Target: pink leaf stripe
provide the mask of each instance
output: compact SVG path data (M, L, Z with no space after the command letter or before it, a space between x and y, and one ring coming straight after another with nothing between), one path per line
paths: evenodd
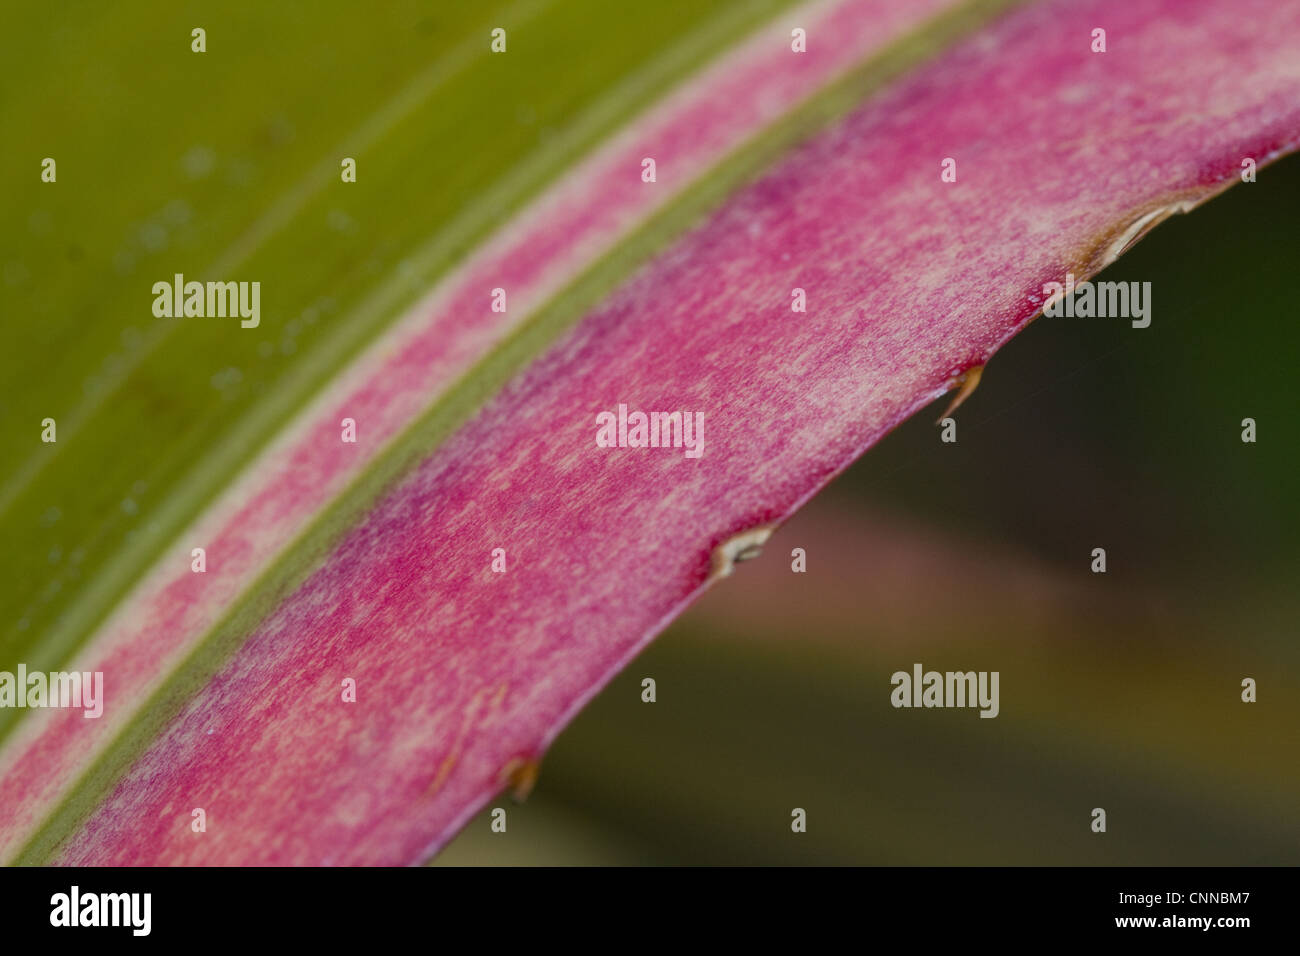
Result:
M85 721L67 711L34 711L0 751L0 860L12 856L40 823L47 804L61 795L134 715L129 702L140 702L197 643L264 567L399 432L536 308L732 149L857 64L946 7L954 0L897 0L869 3L828 0L799 10L798 21L814 39L808 55L790 53L790 28L784 20L756 33L581 164L428 296L288 429L176 544L174 552L139 585L70 667L104 672L110 703L102 720ZM206 547L209 568L203 576L190 573L190 548ZM657 158L658 183L641 183L641 159L649 154ZM345 416L358 422L358 445L338 440ZM491 289L506 288L508 312L490 312Z
M717 547L742 532L779 522L882 435L945 390L957 374L984 361L1040 310L1043 283L1096 272L1145 224L1206 198L1236 180L1244 156L1263 162L1297 145L1300 129L1300 6L1267 2L1072 0L1024 8L894 86L790 157L619 290L393 489L317 571L257 628L235 656L148 748L60 852L65 863L408 863L427 857L500 788L504 768L539 755L576 711L710 581ZM689 460L680 449L597 448L595 414L624 402L635 409L703 412L703 456ZM357 679L358 703L340 704L341 678ZM790 313L790 290L808 290L808 314ZM207 809L208 833L190 832L189 809ZM1090 31L1107 29L1109 53L1090 52ZM510 570L493 575L489 554L505 547ZM940 182L942 158L956 158L958 182Z

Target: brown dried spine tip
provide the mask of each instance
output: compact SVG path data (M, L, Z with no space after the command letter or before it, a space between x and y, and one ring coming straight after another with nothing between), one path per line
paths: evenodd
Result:
M502 770L500 776L502 785L510 790L512 800L516 803L523 803L528 797L536 783L540 770L540 760L533 758L516 757L509 761Z
M960 387L959 391L955 395L942 415L936 420L936 424L940 423L951 415L974 391L980 382L985 365L979 364L970 368L949 382L949 388Z

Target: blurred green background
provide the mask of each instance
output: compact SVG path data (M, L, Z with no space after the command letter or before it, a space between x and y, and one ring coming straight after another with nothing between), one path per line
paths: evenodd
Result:
M1300 865L1300 432L1295 370L1300 350L1293 295L1300 244L1300 159L1293 156L1194 212L1165 223L1098 279L1153 282L1153 322L1147 330L1109 319L1038 319L990 362L978 390L958 412L958 443L942 444L934 421L942 402L895 431L775 534L762 555L705 595L592 703L554 744L527 803L493 802L508 809L507 833L492 834L486 812L473 820L436 863ZM936 670L999 670L1001 714L991 721L962 709L893 709L889 675L916 662ZM1092 548L1107 549L1108 573L1090 572ZM1241 703L1241 679L1258 681L1258 703ZM807 550L807 573L792 574L790 550ZM1245 416L1258 421L1258 443L1240 441ZM794 807L808 811L807 833L790 832ZM1107 833L1090 831L1093 807L1107 810ZM656 679L657 702L641 702L643 677Z
M958 412L959 443L941 445L930 412L900 428L773 537L764 555L707 595L604 692L555 743L529 802L511 809L504 836L477 817L437 863L1300 863L1299 518L1295 369L1300 347L1290 296L1300 245L1300 160L1289 159L1191 215L1166 222L1105 276L1154 283L1153 325L1140 331L1110 320L1039 320L993 359L975 396ZM59 667L202 507L324 381L482 239L583 154L736 36L779 14L791 0L541 0L380 3L10 3L0 44L7 80L0 87L0 323L0 669ZM258 330L153 319L151 283L175 273L264 283ZM1001 716L981 721L972 711L891 709L889 675L919 660L929 668L1001 671ZM509 27L509 56L486 55L488 29ZM358 183L338 183L340 157L358 159ZM1243 676L1259 680L1259 703L1239 702ZM40 444L40 421L58 419L59 444ZM1109 833L1090 833L1090 809L1107 808ZM1090 551L1107 548L1109 573L1089 573ZM790 833L791 808L808 810L808 833ZM808 573L790 573L791 548L807 549ZM1259 442L1241 444L1240 420L1257 419ZM57 184L39 182L43 157L58 160ZM206 28L208 53L190 53L192 27ZM644 676L657 679L658 702L640 702Z

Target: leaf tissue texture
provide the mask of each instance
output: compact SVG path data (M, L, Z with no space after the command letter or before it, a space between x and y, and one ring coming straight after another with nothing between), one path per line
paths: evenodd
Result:
M882 436L987 359L1043 309L1043 284L1092 275L1167 214L1188 209L1237 181L1246 157L1264 165L1300 140L1300 5L1276 2L1086 0L1024 4L863 96L855 109L781 157L571 324L545 323L547 303L638 221L679 176L708 179L710 166L848 67L883 50L941 5L849 3L812 7L833 36L810 29L809 53L792 55L784 28L729 54L567 178L396 328L256 463L187 540L206 540L229 570L190 576L182 557L154 571L82 654L77 669L103 671L139 708L96 723L49 711L28 718L0 753L0 845L11 859L73 863L399 864L426 860L504 785L513 768L537 759L576 711L731 562L737 543L756 542ZM699 415L699 457L677 448L600 448L596 414L620 407ZM296 544L301 574L261 577L303 524L349 488L363 506L326 512L321 535ZM373 436L365 450L338 443L338 421L348 415ZM484 309L491 286L519 288L507 320ZM491 363L538 328L528 362ZM640 156L659 157L660 182L640 181ZM843 57L809 77L807 64L835 48ZM190 808L206 808L208 832L190 831ZM1107 53L1089 49L1095 27L1107 31ZM807 313L791 312L792 289L805 290ZM356 680L357 703L339 700L345 678ZM507 570L493 571L493 550L503 549ZM946 159L955 160L956 181L940 177Z
M349 484L390 438L432 403L463 404L463 399L444 400L448 389L540 303L589 265L593 257L701 174L725 152L862 59L890 43L946 5L934 2L875 8L837 1L815 5L804 22L827 38L818 58L773 57L786 47L785 27L766 29L725 57L584 163L433 292L329 389L175 547L172 553L117 612L88 651L82 668L106 672L116 700L140 701L177 667L308 521ZM0 792L12 812L0 831L7 852L23 839L40 814L135 715L119 705L90 727L57 713L34 716L0 758L16 770L6 774ZM648 190L638 175L649 142L664 165L661 180ZM201 541L212 559L202 578L190 573L189 550ZM360 423L356 446L339 442L339 424L345 416ZM508 289L508 312L490 312L491 289ZM43 734L43 722L61 725L59 734ZM40 748L27 748L39 736Z

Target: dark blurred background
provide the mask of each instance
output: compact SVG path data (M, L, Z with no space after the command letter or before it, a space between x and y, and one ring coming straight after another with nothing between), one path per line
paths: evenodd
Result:
M552 746L533 796L517 807L502 795L509 829L493 835L485 811L437 859L440 864L548 863L755 864L1300 864L1300 513L1296 375L1300 351L1293 292L1300 247L1300 158L1291 157L1190 214L1169 220L1098 279L1153 282L1153 322L1146 330L1112 319L1038 319L990 362L978 391L958 412L958 443L940 443L935 404L874 448L775 535L762 555L708 593L603 692ZM936 670L999 670L1001 716L980 720L973 709L892 709L890 675L917 662ZM1258 702L1241 702L1242 678L1258 681ZM1089 570L1095 546L1107 549L1107 573ZM807 810L807 833L791 832L791 810ZM1257 420L1257 443L1243 444L1241 420ZM642 678L656 679L657 702L641 702ZM807 551L807 573L792 573L790 551ZM1107 833L1090 830L1094 807L1107 810Z

